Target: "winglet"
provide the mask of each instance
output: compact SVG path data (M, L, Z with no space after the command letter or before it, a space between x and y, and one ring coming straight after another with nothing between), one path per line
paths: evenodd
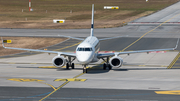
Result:
M176 46L174 49L175 51L177 49L179 41L179 38L178 38Z
M91 27L91 36L94 36L94 4L92 4L92 14Z

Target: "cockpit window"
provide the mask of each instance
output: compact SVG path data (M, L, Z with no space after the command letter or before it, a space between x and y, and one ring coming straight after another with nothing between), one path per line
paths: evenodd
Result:
M84 51L84 48L79 48L79 51Z
M90 48L85 48L85 51L91 51Z
M78 48L77 51L92 51L92 48Z

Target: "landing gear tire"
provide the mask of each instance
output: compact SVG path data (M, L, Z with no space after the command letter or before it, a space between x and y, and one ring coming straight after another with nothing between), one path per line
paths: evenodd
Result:
M69 69L69 64L67 63L66 65L66 69Z
M104 62L103 66L103 70L106 70L106 64Z
M87 69L85 68L83 68L83 73L87 73Z
M74 69L74 63L72 63L71 68Z
M112 67L109 63L108 66L109 70L113 69L112 68Z

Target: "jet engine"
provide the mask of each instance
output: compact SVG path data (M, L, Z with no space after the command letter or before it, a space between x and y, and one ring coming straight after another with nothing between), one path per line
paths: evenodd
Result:
M55 56L52 60L53 65L57 67L61 67L65 65L67 62L67 61L64 57L60 56Z
M121 67L123 63L123 59L122 58L118 56L115 56L111 58L109 62L112 67L117 67L115 68Z

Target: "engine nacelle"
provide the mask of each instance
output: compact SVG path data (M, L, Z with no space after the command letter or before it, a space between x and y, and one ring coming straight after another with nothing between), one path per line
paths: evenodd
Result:
M113 67L117 67L115 68L121 67L123 63L123 59L122 58L118 56L115 56L111 58L109 62L109 64Z
M61 56L55 56L52 60L53 65L57 67L61 67L65 65L67 62L65 58Z

